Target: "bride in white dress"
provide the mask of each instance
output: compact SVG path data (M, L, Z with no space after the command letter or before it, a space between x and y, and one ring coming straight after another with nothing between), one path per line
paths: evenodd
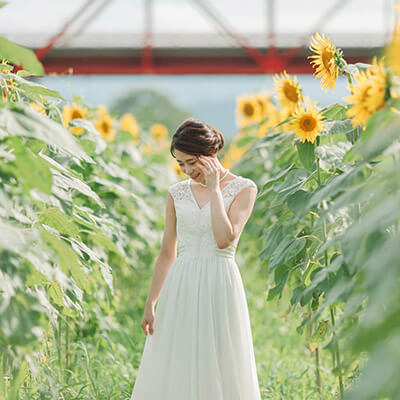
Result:
M160 253L156 261L152 280L141 325L146 337L143 354L130 400L261 400L247 302L242 280L235 258L235 251L241 233L252 211L258 190L254 182L248 178L234 175L220 164L216 155L224 146L223 134L203 122L190 118L181 124L173 136L171 144L171 154L178 160L181 170L191 178L172 184L168 191L165 225Z

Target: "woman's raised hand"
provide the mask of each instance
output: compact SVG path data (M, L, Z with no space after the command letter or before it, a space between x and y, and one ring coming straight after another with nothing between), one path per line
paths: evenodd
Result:
M198 157L199 163L199 167L202 171L204 175L205 179L205 183L210 190L218 187L219 183L219 170L216 157L206 156L201 155Z

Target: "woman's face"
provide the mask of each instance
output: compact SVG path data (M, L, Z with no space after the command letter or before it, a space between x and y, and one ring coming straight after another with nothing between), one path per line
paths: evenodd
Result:
M198 157L194 155L188 154L175 149L174 152L177 161L183 173L189 176L196 181L203 181L203 174L201 170L198 165L199 165Z

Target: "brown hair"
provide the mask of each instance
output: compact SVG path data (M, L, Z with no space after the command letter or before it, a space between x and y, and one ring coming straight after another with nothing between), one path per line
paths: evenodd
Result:
M175 158L172 150L176 149L185 153L198 156L200 155L211 156L220 151L224 146L224 139L222 133L204 122L194 118L188 118L181 123L176 130L172 138L170 149L171 155Z

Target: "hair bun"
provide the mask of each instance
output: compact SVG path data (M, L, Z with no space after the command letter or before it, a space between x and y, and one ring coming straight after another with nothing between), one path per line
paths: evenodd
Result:
M195 118L186 118L177 128L172 138L170 152L174 158L173 150L176 149L188 154L199 155L204 155L208 156L213 155L223 149L224 145L224 139L222 133L215 128L204 122Z

